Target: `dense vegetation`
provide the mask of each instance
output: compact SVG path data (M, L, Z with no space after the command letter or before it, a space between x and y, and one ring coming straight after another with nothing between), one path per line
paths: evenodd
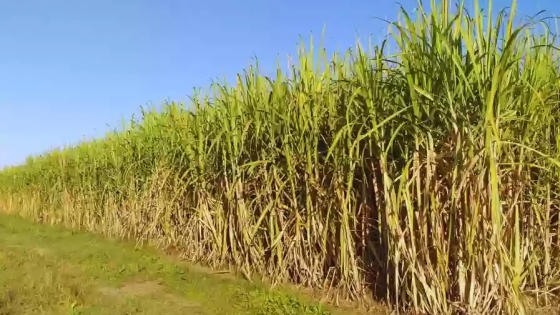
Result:
M560 274L558 229L560 164L558 141L560 110L559 60L554 35L543 20L518 24L515 16L507 11L481 13L477 3L471 16L462 4L457 8L448 0L410 14L403 10L398 22L392 23L389 38L397 44L397 53L389 54L386 44L328 58L325 51L301 50L298 64L288 74L279 70L274 78L263 77L255 67L239 76L236 87L214 85L211 95L193 98L192 111L172 102L159 112L147 112L126 130L110 134L105 138L29 159L27 164L3 170L0 176L1 204L4 210L40 220L179 248L188 258L214 265L231 264L248 274L257 273L279 282L290 281L316 287L335 287L350 297L359 297L370 289L401 307L432 314L459 312L523 313L528 302L547 303L559 285Z

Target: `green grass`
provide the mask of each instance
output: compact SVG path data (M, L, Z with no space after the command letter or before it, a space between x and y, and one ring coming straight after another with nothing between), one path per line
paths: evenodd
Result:
M275 77L264 77L256 65L238 76L238 82L213 85L209 95L196 95L190 104L167 104L160 112L147 111L123 130L110 133L104 138L29 158L27 163L0 171L0 210L27 218L178 250L189 259L217 268L232 267L249 276L260 275L275 283L294 283L338 294L339 299L359 299L373 292L399 309L428 314L524 314L532 304L551 305L560 292L560 61L557 37L543 16L524 22L508 10L481 12L476 0L473 7L447 0L433 1L410 13L403 9L398 20L390 23L388 40L373 48L360 45L354 51L330 54L311 45L300 50L296 64L286 72L279 67ZM389 38L396 46L392 52L387 48Z
M31 223L17 217L0 214L0 315L15 314L146 314L284 314L321 315L334 314L319 306L304 299L280 290L270 291L261 286L226 275L213 274L200 268L190 267L170 257L158 255L148 249L138 249L129 244L104 239L94 236Z

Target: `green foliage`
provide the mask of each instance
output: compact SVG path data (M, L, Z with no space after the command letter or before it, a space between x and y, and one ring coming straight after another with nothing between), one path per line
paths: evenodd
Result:
M249 304L249 308L259 310L259 315L317 315L328 315L331 313L317 305L310 305L302 303L301 301L291 295L281 294L277 292L271 293L265 293L262 291L251 291L247 296L247 303Z

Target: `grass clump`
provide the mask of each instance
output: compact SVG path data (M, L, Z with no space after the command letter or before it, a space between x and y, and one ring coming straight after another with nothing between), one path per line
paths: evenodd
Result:
M515 1L510 11L489 12L485 19L475 0L474 15L469 15L464 4L443 0L439 4L423 5L411 16L403 9L399 21L391 24L391 37L399 49L390 55L386 44L328 58L324 49L315 57L314 47L300 51L299 64L286 73L279 70L274 78L263 77L255 66L239 76L235 86L214 85L211 95L193 98L192 110L171 102L160 112L150 111L124 131L111 134L105 138L29 159L27 164L3 170L0 176L2 209L38 220L179 248L191 259L217 265L232 264L247 274L258 273L276 282L290 281L313 287L335 287L352 299L371 290L400 308L431 314L476 313L525 314L528 305L551 302L560 280L558 225L560 164L558 144L560 91L556 39L544 20L515 24Z

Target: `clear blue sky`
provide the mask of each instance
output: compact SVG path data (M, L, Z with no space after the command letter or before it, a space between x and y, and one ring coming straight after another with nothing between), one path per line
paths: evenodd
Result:
M117 127L122 117L130 117L141 106L149 103L160 105L167 99L184 101L194 87L206 88L213 78L231 78L252 63L252 57L257 56L262 67L272 69L278 57L285 61L287 54L295 54L300 35L307 39L312 32L318 37L326 26L326 47L330 50L344 50L354 44L358 33L379 40L386 32L385 25L373 17L395 19L397 11L396 0L303 0L244 0L240 1L212 0L202 1L178 0L7 0L0 2L0 166L23 162L28 155L42 152L56 146L77 142L83 138L104 135L108 125ZM521 13L527 14L546 9L556 13L556 0L519 0ZM399 0L406 7L412 9L416 2L412 0ZM498 5L510 4L510 0L496 0Z

